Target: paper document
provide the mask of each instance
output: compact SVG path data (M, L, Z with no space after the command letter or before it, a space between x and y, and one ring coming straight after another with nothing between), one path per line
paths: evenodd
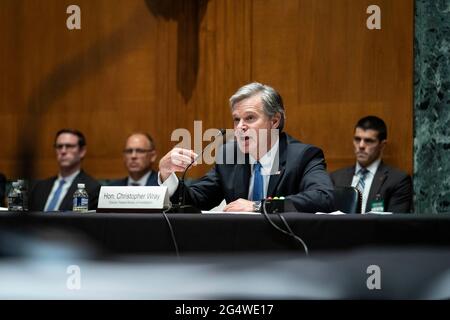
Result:
M393 212L374 212L370 211L372 212L367 212L364 214L383 214L381 215L388 214L393 214Z
M315 214L333 215L343 215L347 214L341 211L336 211L334 212L329 213L317 212Z
M202 214L257 214L257 215L262 213L256 212L232 212L216 211L202 211Z

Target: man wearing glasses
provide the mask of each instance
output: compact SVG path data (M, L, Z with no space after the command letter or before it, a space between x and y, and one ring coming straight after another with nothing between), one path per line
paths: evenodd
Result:
M81 164L86 152L86 140L84 136L80 131L72 129L62 129L56 133L54 146L59 169L58 175L38 182L33 185L30 191L29 198L29 208L33 211L72 211L73 205L73 194L77 189L77 183L84 183L89 196L89 210L95 210L97 207L100 184L81 169Z
M157 155L152 137L146 133L133 133L127 138L124 150L123 151L123 156L124 164L128 172L128 177L114 181L109 185L114 186L158 186L158 173L152 170L152 164L155 162Z

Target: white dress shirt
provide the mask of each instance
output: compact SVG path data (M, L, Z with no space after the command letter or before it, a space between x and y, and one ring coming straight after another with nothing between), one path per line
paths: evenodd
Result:
M65 180L65 182L62 187L60 196L56 204L55 210L59 210L59 208L63 200L67 193L67 192L76 176L80 173L80 169L69 176L63 178L60 174L58 177L54 182L52 189L47 199L44 209L44 211L47 211L47 209L56 191L57 190L61 180Z
M364 181L365 183L364 189L362 197L362 213L365 213L366 206L369 193L375 174L378 168L381 161L381 159L379 158L366 168L368 172ZM351 186L356 187L360 178L360 169L362 168L358 162L356 164L352 182ZM370 211L370 207L369 210L367 211Z
M278 139L272 147L259 161L261 165L261 173L263 180L263 197L265 198L267 197L267 193L270 177L273 174L278 171L278 160L275 164L277 168L273 168L276 156L278 156L279 140ZM249 155L251 166L251 173L249 189L248 195L248 199L250 200L252 199L254 179L254 172L253 167L257 160L250 156Z

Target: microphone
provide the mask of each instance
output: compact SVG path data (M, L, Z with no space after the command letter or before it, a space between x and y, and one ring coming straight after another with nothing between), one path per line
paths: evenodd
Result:
M183 172L182 176L180 180L180 189L179 200L178 205L174 208L176 213L201 213L201 210L193 206L189 205L185 205L185 176L188 170L193 164L196 161L201 157L202 157L203 153L204 150L202 149L199 155L193 159ZM226 133L226 129L219 129L219 132L213 137L216 139L219 137L223 137Z

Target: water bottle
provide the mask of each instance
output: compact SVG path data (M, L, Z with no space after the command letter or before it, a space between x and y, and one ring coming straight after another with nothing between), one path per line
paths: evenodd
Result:
M12 182L12 187L8 195L8 210L11 211L23 211L23 200L21 191L19 187L20 186L19 182L15 181L17 182Z
M85 184L81 183L80 183L78 184L77 185L78 189L74 192L73 199L73 211L78 212L86 212L88 211L88 207L89 197L87 192L85 188Z

